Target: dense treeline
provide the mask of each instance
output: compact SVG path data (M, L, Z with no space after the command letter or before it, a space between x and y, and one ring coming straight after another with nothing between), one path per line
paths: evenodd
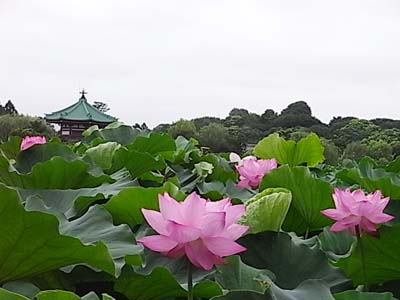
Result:
M391 160L400 154L400 120L384 119L380 118L369 120L365 120L352 117L334 117L327 125L312 115L311 109L305 101L299 101L291 104L279 113L267 108L260 116L245 109L234 108L225 119L210 117L204 117L191 120L180 120L172 124L161 124L154 129L158 131L168 132L174 137L182 135L188 138L192 137L198 139L202 146L207 147L216 152L223 152L232 151L243 153L262 138L273 132L277 132L284 137L294 140L298 140L313 131L323 138L325 146L325 154L328 163L335 164L340 159L347 158L357 160L362 157L368 155L383 163Z
M17 110L11 100L8 100L5 105L0 105L0 142L5 141L11 136L20 136L22 137L28 135L43 135L47 137L51 137L55 135L55 130L46 123L42 118L23 115L19 114Z

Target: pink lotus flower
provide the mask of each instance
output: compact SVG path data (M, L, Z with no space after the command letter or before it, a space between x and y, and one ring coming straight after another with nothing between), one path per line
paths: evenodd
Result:
M237 162L236 168L240 176L239 178L240 180L236 187L241 188L252 188L254 189L258 187L261 181L265 174L269 173L273 169L277 168L277 161L274 159L258 159L253 156L248 156L240 160L240 157L234 153L230 153L230 160L233 162Z
M389 202L389 198L382 198L381 191L378 190L371 194L365 194L363 190L359 189L352 192L348 189L342 190L336 188L333 194L333 198L335 203L336 209L328 209L321 211L322 214L336 221L330 228L331 231L341 231L348 228L352 234L356 236L356 226L358 226L360 231L364 231L373 234L377 232L375 225L378 224L387 222L395 218L393 216L383 213L384 209Z
M36 144L42 144L46 143L46 138L43 136L28 136L24 137L21 143L20 148L21 150L25 150L31 147Z
M159 200L160 212L146 209L142 209L143 214L148 223L159 235L146 236L138 239L140 243L154 251L160 252L169 257L178 257L186 255L193 265L206 270L212 269L213 265L224 264L222 257L233 255L246 250L244 247L234 241L240 237L248 230L248 226L240 225L235 223L245 212L245 205L232 205L231 200L227 198L214 202L205 200L195 193L190 194L183 202L178 202L166 193L163 195L159 194Z

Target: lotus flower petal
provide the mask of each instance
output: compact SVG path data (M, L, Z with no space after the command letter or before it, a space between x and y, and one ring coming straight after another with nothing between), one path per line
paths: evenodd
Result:
M236 166L236 170L237 170L240 176L239 177L240 181L237 185L238 188L252 188L254 189L258 187L264 175L268 173L273 169L277 167L277 161L274 159L258 159L253 156L248 156L239 161Z
M207 249L203 242L197 241L193 242L192 242L185 245L185 249L188 259L196 266L203 269L208 270L212 269L213 266L215 262L215 255Z
M46 138L43 136L27 136L22 139L20 147L20 150L25 150L37 144L42 144L46 143Z
M246 250L246 248L233 241L230 239L222 237L209 237L211 238L206 238L203 240L206 247L214 254L220 257L233 255L242 252Z
M168 235L170 230L168 229L169 227L170 222L165 220L160 212L155 211L153 210L143 209L141 210L148 224L158 233L166 236Z
M168 237L160 235L152 235L154 236L149 236L143 237L137 240L137 241L141 243L148 248L149 248L154 251L161 252L166 252L171 250L178 245L178 243Z
M248 226L235 224L245 212L245 205L232 205L231 200L227 198L214 202L204 199L195 193L190 194L183 202L178 202L166 193L159 196L160 212L142 209L143 214L149 225L161 235L157 235L144 237L137 241L154 251L160 252L165 255L171 257L179 257L185 255L197 267L209 270L215 265L224 263L223 257L241 252L246 249L234 241L242 236L248 229Z
M395 217L384 213L383 211L389 201L389 198L382 198L382 193L378 190L371 194L365 194L363 190L359 189L352 192L348 189L342 190L337 188L334 190L333 197L336 208L334 209L326 209L321 211L322 214L336 221L330 228L331 231L341 231L347 229L354 235L357 227L362 231L374 234L376 231L376 225L390 221Z

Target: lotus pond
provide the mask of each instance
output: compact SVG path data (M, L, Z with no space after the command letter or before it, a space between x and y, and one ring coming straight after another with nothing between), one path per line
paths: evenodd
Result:
M113 124L104 129L90 128L80 143L69 145L57 140L21 143L21 138L14 137L0 146L0 300L76 300L138 300L211 299L232 300L251 299L300 300L395 299L400 297L400 157L386 165L379 165L367 156L359 162L347 162L334 167L324 164L324 149L318 136L311 134L296 143L273 134L261 140L246 158L227 153L223 154L209 153L200 148L196 140L179 137L175 140L166 134L143 131L122 124Z

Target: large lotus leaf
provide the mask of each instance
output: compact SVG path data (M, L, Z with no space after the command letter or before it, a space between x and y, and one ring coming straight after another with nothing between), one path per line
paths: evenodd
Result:
M4 284L3 284L2 288L7 290L24 296L29 298L33 298L40 290L37 286L30 282L24 281L11 281L13 282L8 282Z
M18 189L18 191L24 201L26 201L26 207L35 211L37 206L45 206L47 211L55 213L55 212L63 214L67 218L73 217L83 212L93 203L99 200L107 199L114 195L118 194L122 190L129 187L138 186L137 181L133 181L130 177L129 173L125 170L122 170L110 176L117 181L113 183L104 183L97 187L92 188L70 189ZM35 203L39 201L43 203Z
M15 136L10 136L7 142L0 143L0 154L3 154L6 158L11 159L15 159L20 152L21 137Z
M187 259L183 257L176 259L172 259L155 252L145 249L143 257L143 265L135 266L133 269L136 275L140 275L143 280L148 281L152 281L154 277L154 272L159 272L156 270L162 267L165 274L169 273L168 277L173 279L173 285L177 287L180 285L179 290L187 289ZM196 286L196 289L203 295L208 295L207 298L217 294L221 294L219 286L214 283L211 283L204 279L211 277L214 272L214 270L209 271L193 267L192 272L193 281ZM144 235L141 232L139 236Z
M245 264L237 257L230 257L228 260L228 265L219 267L217 269L216 279L228 293L224 296L212 298L212 299L231 300L240 300L244 299L261 300L333 300L329 287L321 280L307 280L301 283L294 289L281 289L270 277L274 275L265 270L256 269Z
M122 190L121 192L114 196L105 204L105 208L111 213L116 224L128 224L132 227L143 222L143 218L141 210L143 208L159 210L158 195L167 192L173 197L179 199L183 199L184 195L180 192L176 186L168 182L162 187L153 188L133 187Z
M163 157L170 160L173 159L174 154L176 150L176 145L174 139L170 135L163 133L151 133L148 137L144 136L138 136L131 145L126 146L130 150L134 150L140 152L144 152L148 153L152 155L156 155L160 154Z
M255 292L245 291L236 291L230 292L226 295L219 297L212 298L212 300L256 300L335 300L330 292L329 288L320 280L307 280L299 285L296 289L290 290L280 289L279 287L272 283L270 289L263 295L259 293Z
M221 199L225 197L228 197L232 199L237 199L242 202L246 202L254 196L254 193L247 189L240 189L236 187L233 181L228 180L225 184L219 181L203 182L197 183L196 187L200 194L208 198L216 200Z
M86 188L98 186L105 182L115 182L111 177L105 175L95 176L89 173L88 170L89 165L83 161L80 160L68 161L60 157L54 157L47 161L35 164L30 172L26 174L22 174L15 170L4 157L0 156L0 182L2 182L9 186L31 189L74 189L86 187Z
M365 158L360 161L359 166L354 168L348 169L344 169L340 171L335 176L340 179L346 183L350 185L356 184L360 186L369 192L372 192L378 189L382 191L385 196L388 196L392 199L400 200L400 175L396 173L389 172L384 169L377 167L372 159L368 158Z
M28 298L22 295L18 294L17 293L6 290L7 289L0 288L0 300L30 300L30 298Z
M85 153L96 165L100 167L104 170L110 169L112 166L112 164L115 152L121 147L121 145L115 142L106 142L90 148Z
M116 269L116 276L118 276L122 267L125 263L125 256L130 255L139 255L143 250L143 245L135 245L133 234L128 225L122 225L114 226L112 216L101 206L96 205L91 207L87 213L81 217L70 222L65 221L60 224L60 233L64 235L72 236L80 239L82 243L89 245L93 245L100 241L105 243L114 261Z
M255 268L247 265L242 262L239 256L232 256L225 259L227 265L218 266L215 276L216 281L226 290L232 291L239 290L245 290L255 292L262 294L268 289L269 285L263 281L263 275L268 276L274 276L267 271Z
M330 231L327 227L318 235L318 241L320 245L321 250L327 254L330 259L337 260L341 257L343 257L348 254L351 249L352 244L353 244L356 238L350 235L348 231L334 232Z
M392 161L387 165L385 166L385 170L388 172L396 173L400 173L400 156L397 157L397 158Z
M93 292L90 293L82 297L81 300L116 300L116 299L107 294L103 293L101 299Z
M56 142L51 142L39 145L35 145L25 150L20 152L17 157L15 166L18 171L22 173L28 173L36 163L43 162L47 161L56 156L59 156L63 158L68 161L74 160L78 158L78 157L67 145Z
M400 224L399 224L392 227L382 226L379 231L379 237L372 236L364 233L361 238L365 256L365 260L366 280L364 278L361 266L361 260L360 245L357 245L353 250L351 256L341 259L337 263L353 281L356 284L364 284L381 283L392 280L400 280L400 253L398 250L400 247Z
M130 144L141 132L141 131L131 126L120 124L122 123L112 123L103 129L99 129L97 126L93 126L86 130L83 134L84 137L83 140L84 143L89 143L94 140L99 138L104 141L116 142L120 144L125 145Z
M395 299L391 293L380 293L368 292L350 291L346 291L344 292L335 294L334 296L336 300L395 300Z
M82 297L80 297L74 293L68 291L58 290L50 290L46 291L43 291L37 294L35 299L38 300L100 300L100 298L93 292L90 293ZM106 294L102 294L102 300L115 300L114 298Z
M92 292L82 297L80 297L74 293L69 291L57 290L45 290L47 291L42 291L36 294L35 297L36 300L101 300L96 294ZM0 288L0 300L28 300L32 299L19 294ZM106 294L102 294L102 300L115 300L114 298Z
M312 249L301 243L295 243L287 233L263 232L261 233L247 235L238 241L248 249L241 254L243 262L258 269L267 269L275 274L276 278L275 283L282 288L289 289L294 289L302 282L308 279L319 279L323 280L331 287L337 287L349 281L344 276L340 269L332 267L329 263L324 253L320 250L316 248Z
M55 216L40 212L29 212L25 211L15 191L0 185L0 228L1 232L0 255L0 283L11 281L38 274L65 266L81 263L85 263L114 275L114 266L105 244L99 241L96 245L84 246L79 239L59 234L59 223Z
M165 168L166 166L165 162L162 159L154 157L147 153L140 152L133 150L128 150L125 148L121 148L115 152L113 162L112 171L117 171L124 167L128 170L133 178L139 177L141 175L149 171L161 170Z
M213 169L212 173L208 176L208 180L226 182L229 180L232 181L236 181L237 177L237 173L234 170L229 162L224 158L215 154L207 154L207 155L200 157L195 161L196 163L204 161L212 164L214 168Z
M176 280L172 273L167 269L162 266L158 266L148 275L143 275L135 273L131 268L124 267L121 277L117 281L115 285L115 290L125 295L129 300L149 300L174 299L174 297L184 297L187 295L187 291ZM195 297L199 297L210 298L214 296L222 294L221 288L215 282L207 280L194 285L194 293Z
M161 266L166 269L172 274L174 275L175 280L179 283L185 288L187 287L187 266L188 260L184 257L173 259L165 256L159 253L146 249L145 249L143 257L143 263L139 266L135 266L134 269L135 273L142 275L150 275L157 267ZM215 272L213 270L209 271L197 268L194 267L192 270L193 282L200 282L208 276L213 274ZM148 230L145 231L148 232Z
M241 222L251 227L250 228L249 233L256 233L264 231L280 231L282 225L285 219L291 203L292 196L289 190L282 188L269 188L264 190L246 202L246 213Z
M285 221L282 228L287 231L294 231L298 233L303 233L307 230L318 230L330 224L332 222L319 211L333 206L332 193L333 189L330 184L320 179L313 177L309 169L301 166L295 167L282 166L266 175L263 179L260 186L261 191L267 188L278 187L286 188L292 192L292 203Z
M298 285L299 286L292 290L281 289L276 285L271 285L270 292L270 298L268 299L275 300L335 300L331 293L329 287L321 280L307 280Z
M174 162L176 163L183 162L188 163L193 155L199 156L201 152L201 150L196 146L199 144L198 141L192 138L188 140L182 136L178 136L175 141L176 147L177 149L174 155Z
M35 298L38 300L81 300L81 297L73 293L68 291L58 290L51 290L47 291L43 291L37 294Z
M324 148L319 138L316 134L312 133L306 137L297 142L291 140L287 141L282 138L276 133L274 133L263 139L257 144L254 150L255 155L259 157L268 159L275 158L282 165L287 164L290 166L297 166L305 163L308 167L313 167L324 161Z

